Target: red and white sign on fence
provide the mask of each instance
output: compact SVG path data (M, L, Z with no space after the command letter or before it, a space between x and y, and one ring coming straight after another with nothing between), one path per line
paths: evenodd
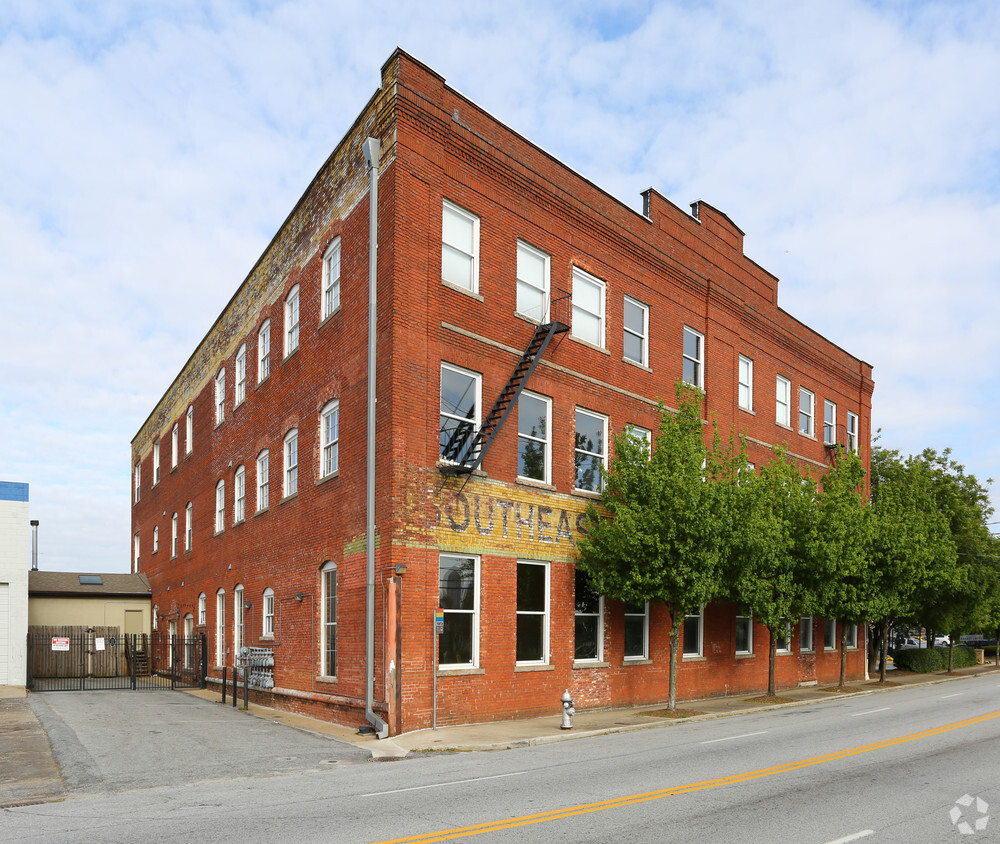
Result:
M70 647L70 637L53 637L51 641L51 649L54 651L69 651Z

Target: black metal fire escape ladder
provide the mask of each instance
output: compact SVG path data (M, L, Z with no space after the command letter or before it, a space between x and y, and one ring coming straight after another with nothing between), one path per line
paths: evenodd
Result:
M513 408L521 392L553 336L569 331L569 325L555 320L537 327L526 349L496 401L477 432L471 439L461 436L461 428L455 429L441 456L447 460L458 461L455 465L442 468L442 472L454 474L469 474L478 469L497 434Z

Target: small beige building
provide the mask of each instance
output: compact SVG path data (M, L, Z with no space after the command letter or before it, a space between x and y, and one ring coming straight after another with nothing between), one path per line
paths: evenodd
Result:
M152 613L150 586L145 574L30 571L28 581L28 627L117 627L123 634L147 634L151 631Z

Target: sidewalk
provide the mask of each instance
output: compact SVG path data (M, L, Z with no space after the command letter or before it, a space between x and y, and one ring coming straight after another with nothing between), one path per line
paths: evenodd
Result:
M374 760L400 759L411 753L429 752L501 750L593 736L683 724L688 721L724 717L784 707L797 706L844 696L890 691L903 686L948 682L976 675L1000 672L995 665L979 665L946 674L919 674L890 670L885 687L874 680L851 682L842 690L829 686L802 687L780 691L774 701L757 694L681 702L677 710L688 715L665 717L663 704L636 708L582 711L574 716L572 730L561 730L561 715L527 719L425 729L378 741L373 735L358 735L355 729L251 703L248 713L232 707L232 717L261 718L351 744L368 752ZM49 739L28 702L23 689L0 687L0 777L0 808L65 799L67 792L55 761ZM219 690L190 690L187 693L222 706Z

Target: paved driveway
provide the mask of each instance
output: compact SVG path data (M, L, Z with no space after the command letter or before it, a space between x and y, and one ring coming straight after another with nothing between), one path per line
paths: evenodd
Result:
M223 777L263 777L307 770L319 770L366 761L370 754L350 744L256 717L239 710L177 691L102 691L98 692L64 692L29 695L28 702L45 729L66 788L72 792L107 792L195 782Z

